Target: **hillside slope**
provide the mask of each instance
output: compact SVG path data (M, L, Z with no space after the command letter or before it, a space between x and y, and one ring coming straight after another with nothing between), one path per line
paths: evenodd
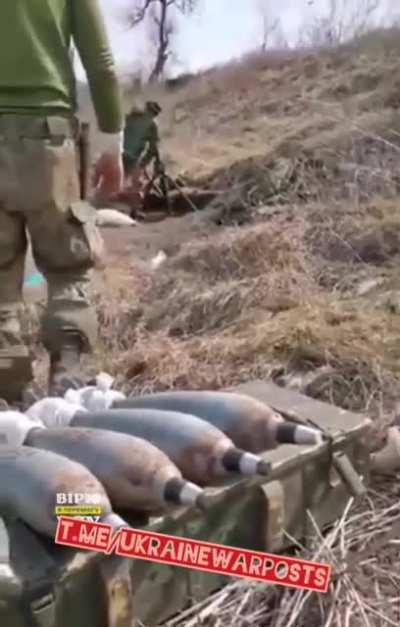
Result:
M355 149L354 141L364 139L364 133L383 134L385 139L394 138L400 129L395 114L399 106L400 81L398 32L394 31L366 36L356 44L331 52L277 52L259 56L251 56L235 64L217 69L189 82L183 89L162 98L166 111L162 121L166 151L179 170L183 169L192 177L201 177L214 174L216 170L229 168L240 161L249 157L273 158L288 156L299 150L315 151L334 157Z
M104 312L104 335L108 346L118 336L115 366L135 388L219 387L257 376L273 376L283 383L290 382L311 394L388 419L394 410L400 371L400 283L397 270L400 251L400 218L398 208L400 126L397 111L400 82L397 38L389 33L369 36L351 48L320 54L255 57L201 76L176 92L159 94L165 109L162 125L164 149L176 170L199 184L227 190L214 209L226 211L223 228L210 210L136 231L135 238L143 243L154 228L157 233L157 246L168 250L169 260L155 273L137 260L134 243L127 256L107 269L109 284L129 285L129 293L125 292L125 313L108 315Z
M284 53L246 59L240 63L211 71L174 91L141 93L140 98L157 96L165 106L161 122L164 150L170 169L198 186L225 190L221 198L202 212L136 227L134 235L113 235L111 261L103 275L105 287L97 297L103 339L96 365L114 373L126 390L146 391L179 388L216 389L257 377L270 378L311 396L371 415L377 430L371 448L378 447L384 439L385 427L397 415L400 392L400 216L399 208L400 120L398 110L400 95L399 32L372 33L353 45L327 53ZM397 546L387 546L345 575L338 575L337 582L323 599L300 592L233 583L204 610L196 608L175 625L292 625L305 626L398 624ZM331 533L322 552L319 542L316 557L333 564L335 573L343 570L343 561L377 537L399 517L397 483L374 485L363 511L352 509ZM160 247L167 252L168 260L154 271L147 262Z

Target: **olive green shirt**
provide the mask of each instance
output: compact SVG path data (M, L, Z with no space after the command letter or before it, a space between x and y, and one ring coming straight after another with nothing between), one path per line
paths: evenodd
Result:
M123 115L121 98L112 55L104 23L97 0L0 0L0 112L51 114L74 114L77 109L76 88L71 48L74 43L86 72L100 131L107 133L117 133L123 129Z
M130 114L126 118L125 122L124 141L124 152L126 161L133 165L138 165L145 168L158 154L158 146L159 140L158 129L153 117L145 111L143 112L138 111Z

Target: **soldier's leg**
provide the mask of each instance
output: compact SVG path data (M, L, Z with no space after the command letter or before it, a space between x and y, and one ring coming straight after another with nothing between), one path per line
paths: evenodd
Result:
M20 310L22 303L22 294L27 243L24 220L23 215L16 213L9 213L4 210L0 209L0 396L9 402L17 402L21 400L24 390L32 379L32 372L31 357L27 348L23 343L20 322Z
M95 311L91 304L90 289L94 244L94 222L90 223L90 208L85 216L86 207L72 206L65 210L55 206L35 216L30 225L35 261L48 282L48 299L47 310L42 321L42 340L50 355L51 363L50 381L54 393L59 384L64 385L59 377L64 378L64 374L71 379L80 377L80 357L82 353L91 352L97 341L97 320Z
M80 376L80 357L82 353L92 351L97 339L97 322L96 313L91 303L90 294L91 273L98 257L102 251L102 240L95 225L95 211L90 205L79 200L79 185L75 146L73 140L66 140L59 145L41 144L42 157L51 171L48 180L52 181L52 196L43 208L27 214L27 225L31 237L34 258L38 267L48 281L48 299L47 310L42 322L42 340L51 357L50 390L52 394L62 393L66 382Z
M123 165L125 181L129 179L130 172L134 164L134 163L131 157L124 152L123 155Z
M142 169L135 165L131 170L130 174L129 195L131 207L133 211L140 211L143 207L143 173Z

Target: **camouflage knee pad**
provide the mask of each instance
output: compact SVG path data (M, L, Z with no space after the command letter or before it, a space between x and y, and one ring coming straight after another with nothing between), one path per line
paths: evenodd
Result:
M62 282L62 284L50 278L49 289L49 297L48 306L42 318L42 338L46 349L53 353L58 352L64 341L65 333L77 333L81 338L83 352L92 352L96 344L98 327L96 310L91 302L88 283L89 277L72 279L69 283Z

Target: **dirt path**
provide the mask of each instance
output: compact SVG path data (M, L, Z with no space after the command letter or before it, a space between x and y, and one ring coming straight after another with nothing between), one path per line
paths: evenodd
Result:
M167 255L175 253L181 245L190 240L210 233L211 227L210 223L202 218L201 214L188 214L182 217L168 218L162 221L154 223L139 223L136 227L116 228L103 228L102 232L105 240L108 256L111 263L114 259L128 256L132 256L141 260L147 261L154 257L162 249Z
M200 214L188 214L182 217L170 218L154 223L139 223L136 227L102 228L101 230L105 243L107 258L107 267L109 268L129 260L138 259L144 262L149 261L162 249L167 255L176 253L180 246L186 242L210 233L213 227ZM28 301L35 301L46 297L46 285L24 287L25 297ZM37 271L30 250L26 262L25 281Z

